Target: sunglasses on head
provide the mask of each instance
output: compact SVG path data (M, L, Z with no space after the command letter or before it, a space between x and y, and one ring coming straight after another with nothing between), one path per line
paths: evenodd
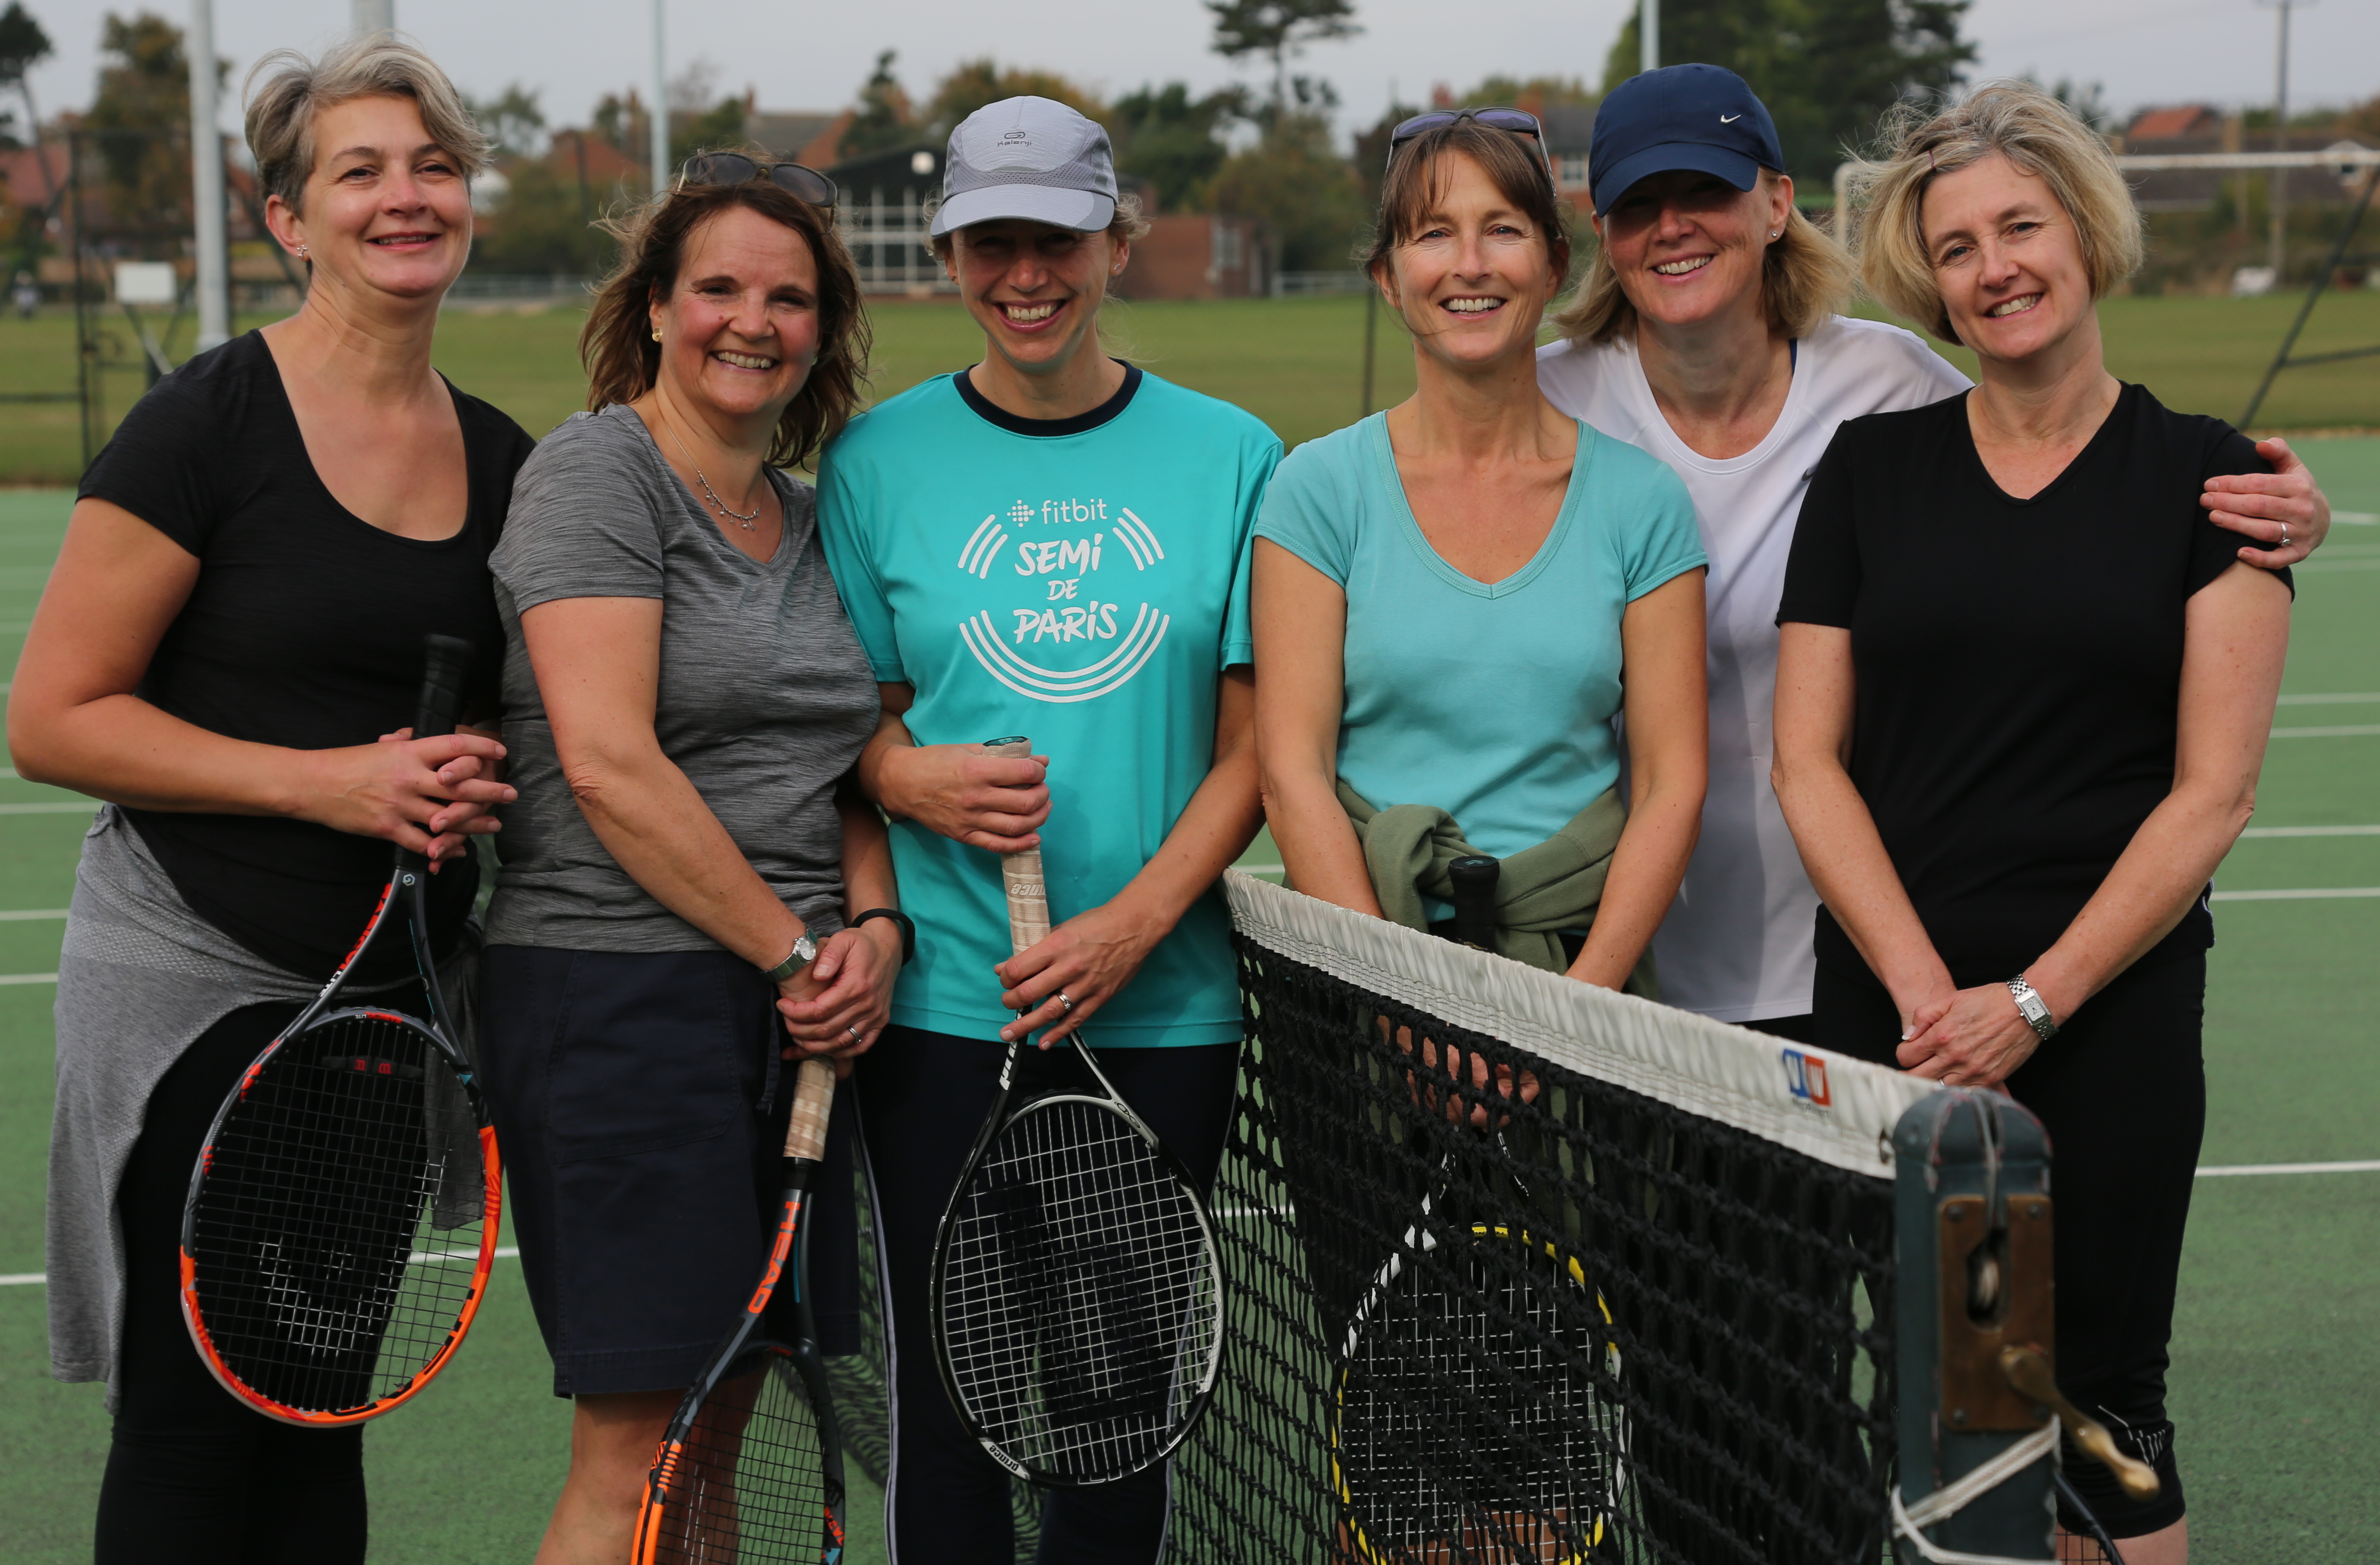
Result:
M1508 107L1430 112L1406 119L1393 128L1388 155L1391 162L1401 147L1425 133L1467 120L1529 139L1551 178L1551 167L1541 122L1534 114Z
M713 152L695 155L683 164L675 188L736 186L765 175L770 183L815 206L833 208L839 200L839 188L830 177L799 163L786 162L764 164L738 152Z

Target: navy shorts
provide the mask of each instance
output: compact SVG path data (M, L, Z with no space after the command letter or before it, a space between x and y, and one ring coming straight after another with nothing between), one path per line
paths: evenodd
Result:
M486 950L479 1055L506 1175L506 1196L533 1309L554 1364L556 1396L675 1389L689 1384L754 1283L778 1212L778 1168L786 1104L773 986L748 964L724 952L625 953L497 946Z

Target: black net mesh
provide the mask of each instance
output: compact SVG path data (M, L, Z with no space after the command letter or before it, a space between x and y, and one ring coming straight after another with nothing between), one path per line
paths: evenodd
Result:
M842 1494L827 1478L818 1414L788 1351L775 1344L758 1344L735 1362L701 1405L690 1428L674 1432L678 1444L668 1470L665 1502L650 1519L639 1558L655 1565L750 1565L832 1561L843 1547Z
M363 1408L404 1391L455 1336L476 1283L487 1219L483 1152L469 1097L426 1033L388 1013L338 1013L283 1043L231 1109L212 1143L186 1231L199 1308L209 1343L224 1366L257 1394L303 1413L339 1413Z

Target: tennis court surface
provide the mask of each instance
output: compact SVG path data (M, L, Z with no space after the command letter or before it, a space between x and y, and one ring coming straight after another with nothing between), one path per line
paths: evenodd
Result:
M2380 1557L2380 1508L2371 1503L2369 1388L2380 1382L2380 1305L2370 1284L2380 1241L2380 440L2331 440L2304 448L2343 516L2329 546L2301 576L2290 664L2255 823L2220 874L2208 1020L2209 1129L2184 1270L2172 1377L2198 1559L2361 1562ZM1402 1432L1368 1457L1328 1404L1317 1399L1361 1318L1391 1336L1405 1301L1377 1287L1381 1260L1318 1257L1282 1219L1308 1178L1293 1157L1238 1159L1215 1203L1227 1226L1242 1211L1232 1262L1259 1283L1234 1303L1234 1370L1184 1463L1180 1558L1330 1559L1342 1519L1329 1497L1335 1468L1368 1496L1414 1471ZM107 1427L97 1388L55 1386L45 1373L41 1219L50 1093L52 975L87 802L0 778L0 1456L16 1480L0 1506L0 1559L32 1562L84 1560ZM443 1379L368 1435L375 1561L525 1561L533 1550L565 1460L567 1423L516 1274L501 1266L480 1325ZM1721 1530L1779 1538L1783 1511L1806 1513L1797 1536L1842 1537L1831 1467L1799 1450L1770 1450L1745 1411L1686 1414L1689 1438L1606 1422L1539 1494L1514 1493L1505 1514L1542 1513L1651 1547ZM1842 1331L1786 1366L1792 1404L1756 1410L1805 1449L1873 1425L1878 1382L1858 1363L1868 1263L1840 1244L1803 1269L1850 1277ZM66 520L63 491L0 491L0 639L19 643ZM1400 1196L1456 1212L1463 1188L1511 1172L1504 1152L1450 1133L1439 1139L1477 1154L1449 1175L1394 1158L1413 1189L1380 1185L1370 1240L1400 1234ZM1553 1252L1547 1267L1513 1260L1510 1275L1551 1289L1594 1287L1588 1322L1607 1309L1638 1331L1650 1297L1636 1278L1608 1270L1591 1284ZM1246 1148L1297 1146L1276 1119L1302 1098L1269 1056L1252 1077L1270 1115L1246 1121ZM850 1559L881 1558L875 1492L855 1472ZM1427 1496L1389 1493L1381 1515L1426 1514ZM1553 1139L1596 1151L1591 1136L1629 1132L1584 1124ZM1568 1389L1594 1428L1593 1377ZM1379 1056L1373 1074L1397 1086L1402 1060ZM1259 874L1277 856L1262 838L1246 861ZM1466 1460L1520 1465L1474 1442ZM1771 1559L1828 1558L1825 1543ZM1615 1474L1609 1456L1624 1443L1636 1456ZM1808 1173L1812 1192L1834 1190L1833 1175Z

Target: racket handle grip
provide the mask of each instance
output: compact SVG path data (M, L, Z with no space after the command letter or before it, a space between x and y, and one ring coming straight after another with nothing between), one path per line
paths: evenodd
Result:
M786 1158L817 1161L822 1161L836 1087L832 1064L820 1057L801 1061L783 1152Z
M459 713L464 675L473 656L472 644L458 637L431 634L425 637L425 670L414 727L415 738L443 736L454 732Z
M1047 937L1050 927L1041 852L1037 848L1002 855L1002 867L1010 923L1013 952L1022 952ZM981 747L986 754L1013 758L1029 758L1033 752L1029 738L1017 736L987 741Z

